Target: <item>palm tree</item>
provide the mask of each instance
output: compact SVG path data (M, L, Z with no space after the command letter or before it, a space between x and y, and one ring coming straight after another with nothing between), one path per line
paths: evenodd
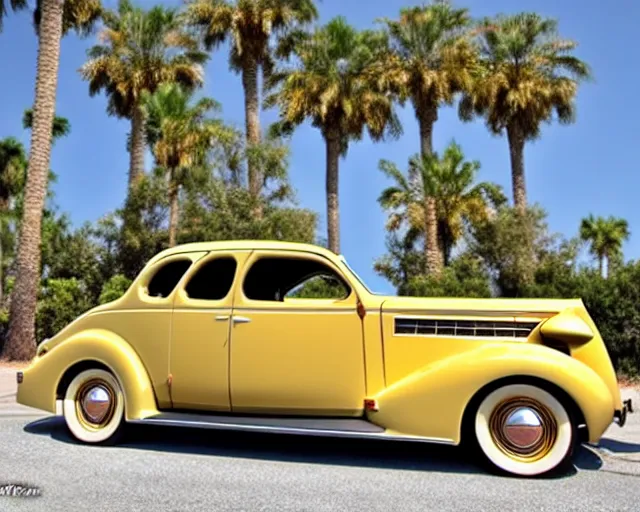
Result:
M206 151L220 126L220 122L206 117L208 113L217 107L217 103L209 98L203 98L191 105L192 95L177 84L169 83L160 86L153 95L144 91L142 107L146 117L147 140L155 157L157 165L166 170L169 176L169 201L170 205L169 246L173 247L176 243L176 236L179 216L178 203L180 187L187 174L202 164Z
M424 238L424 261L438 259L445 266L449 264L452 249L462 236L465 224L486 220L492 207L498 207L506 201L499 186L488 182L474 183L480 164L476 161L465 161L460 147L453 142L446 148L442 159L435 152L424 156L415 154L409 161L409 169L406 177L391 161L381 160L379 166L381 170L396 183L382 191L378 200L382 207L390 212L386 228L391 232L395 232L404 226L408 227L408 233L420 232ZM433 231L433 223L438 225L439 240L437 244L429 243L428 233ZM434 199L438 207L435 216L427 203Z
M8 332L2 355L10 360L29 360L35 353L36 346L35 333L35 319L37 295L40 278L40 252L42 213L47 192L52 133L56 99L58 70L61 38L67 31L73 29L82 35L89 34L93 23L101 13L100 4L92 0L67 0L63 3L58 0L39 0L34 16L38 38L38 52L35 97L29 157L16 264L16 276L11 302Z
M270 95L264 103L269 106L279 106L281 120L273 126L273 131L280 133L292 132L293 128L308 119L321 131L326 145L326 180L328 239L329 249L336 253L340 253L338 185L339 158L346 155L350 140L360 140L366 127L372 140L381 140L385 135L398 136L402 130L395 113L392 95L380 87L377 78L370 67L388 44L384 33L367 30L360 32L348 25L343 17L336 17L311 35L299 41L293 48L299 65L274 74L268 88L275 88L279 83L281 87Z
M428 5L401 9L399 21L382 18L391 39L390 53L380 61L379 75L389 88L397 93L402 105L408 99L412 103L419 126L421 154L425 157L433 152L432 140L434 125L438 118L438 110L441 105L453 103L456 94L469 88L472 83L472 74L475 63L475 53L464 32L470 21L467 8L456 9L447 1L438 0ZM427 267L430 274L439 275L442 262L436 258L438 253L434 250L429 252ZM431 224L427 236L428 242L435 247L438 240L437 224ZM437 207L433 199L427 198L430 219L435 217Z
M475 114L484 116L488 127L493 134L500 135L506 130L510 151L514 203L520 213L524 212L527 204L525 183L524 152L525 141L539 137L541 122L551 122L554 111L562 124L573 123L575 112L574 99L576 95L579 81L588 78L590 74L587 64L570 54L578 44L557 36L557 22L534 13L522 13L511 16L499 16L495 19L484 19L479 26L481 65L477 74L475 83L471 90L463 96L459 106L460 115L463 120L471 120Z
M207 54L201 51L196 40L183 27L178 10L157 6L146 11L133 5L129 0L119 0L117 11L108 10L103 16L105 26L100 35L102 43L94 46L88 51L89 59L80 69L81 76L89 82L89 89L91 97L104 90L108 97L108 114L131 120L129 187L133 187L144 174L145 130L141 100L144 90L153 93L163 82L175 82L190 90L203 84L203 64L207 59Z
M187 0L186 17L189 24L200 29L206 48L210 50L220 45L228 39L231 40L229 61L231 69L242 74L245 102L245 128L248 145L257 145L261 140L259 113L258 75L260 70L268 77L274 65L273 58L274 49L270 46L270 38L274 35L284 38L293 34L300 28L319 17L313 0ZM249 190L255 200L260 193L261 179L259 169L249 161Z
M610 263L613 258L622 256L622 243L628 239L630 235L627 221L623 219L611 216L607 218L599 217L595 218L592 214L582 220L580 230L580 238L590 243L590 252L598 259L599 265L599 271L603 278L607 278ZM603 266L605 259L607 263L606 270Z
M10 4L13 11L17 11L25 9L27 6L26 0L10 0ZM7 5L5 4L5 0L0 0L0 32L2 32L3 26L3 22L4 18L8 13Z
M465 161L463 153L459 145L453 142L445 149L442 159L430 159L430 165L427 170L431 175L433 194L437 204L437 213L439 242L444 265L449 266L452 249L462 237L466 226L476 224L487 220L492 212L505 204L507 200L500 186L489 182L474 183L481 164L477 161Z

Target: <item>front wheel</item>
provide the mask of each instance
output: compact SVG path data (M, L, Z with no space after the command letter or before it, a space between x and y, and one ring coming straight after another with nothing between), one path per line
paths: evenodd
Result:
M101 369L89 369L78 374L71 382L67 388L63 403L63 411L66 424L69 431L75 438L85 443L98 444L114 443L120 438L124 424L124 395L116 378L110 373Z
M520 384L502 386L488 394L479 405L474 418L474 428L476 441L487 460L496 468L515 475L530 476L545 474L567 463L572 455L574 443L574 428L569 414L561 402L548 392L536 386Z

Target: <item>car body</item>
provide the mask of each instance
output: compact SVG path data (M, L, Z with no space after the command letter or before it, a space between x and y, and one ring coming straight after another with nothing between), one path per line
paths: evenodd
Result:
M431 442L457 445L467 441L481 452L492 467L518 475L544 474L569 461L576 442L596 442L615 419L622 425L631 404L623 403L612 363L600 335L581 300L428 298L384 296L372 293L341 256L315 245L274 241L228 241L185 244L163 251L150 260L121 298L86 312L50 339L40 344L35 359L18 377L17 402L54 413L61 408L70 432L86 443L115 443L126 422Z

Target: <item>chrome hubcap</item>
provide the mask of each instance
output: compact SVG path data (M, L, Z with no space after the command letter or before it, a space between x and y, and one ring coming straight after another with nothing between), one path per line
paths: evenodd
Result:
M496 445L505 453L513 458L529 462L540 459L550 452L557 438L558 427L553 415L547 408L537 401L524 397L514 397L503 402L496 407L491 415L489 422L491 435Z
M539 441L543 434L542 420L532 408L526 407L521 407L512 412L505 420L503 428L503 432L508 442L521 449L525 449L534 445Z
M107 425L111 420L115 411L116 405L116 396L110 385L101 379L92 379L81 386L76 396L76 406L78 419L88 428L101 428Z
M90 389L85 396L82 402L82 407L88 419L94 423L101 423L105 418L111 406L111 400L108 392L105 387L99 385Z

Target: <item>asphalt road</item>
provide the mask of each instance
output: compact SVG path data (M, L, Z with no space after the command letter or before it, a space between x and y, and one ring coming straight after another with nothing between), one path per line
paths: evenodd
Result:
M130 430L130 439L119 447L92 447L77 444L67 435L61 418L29 415L33 410L16 408L4 413L0 396L0 484L14 483L39 487L42 495L35 498L0 497L0 511L179 511L420 511L476 510L480 511L541 510L583 511L600 510L639 510L640 500L640 413L633 414L624 430L613 424L599 447L582 447L575 458L575 469L566 475L539 479L518 479L489 474L455 448L384 442L325 439L138 426ZM12 407L4 396L5 412Z

